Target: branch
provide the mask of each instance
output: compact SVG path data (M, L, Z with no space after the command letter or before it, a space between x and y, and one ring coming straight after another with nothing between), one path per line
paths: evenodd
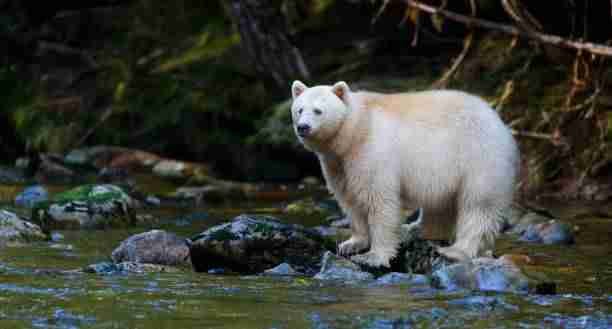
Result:
M509 25L497 23L482 19L474 18L460 14L437 8L412 0L402 0L409 6L414 7L431 14L437 14L449 19L462 23L470 27L475 26L500 31L515 36L520 36L537 40L541 42L551 44L560 47L586 51L598 55L612 57L612 47L588 42L579 42L566 39L556 35L545 34L535 31L520 29L516 27Z

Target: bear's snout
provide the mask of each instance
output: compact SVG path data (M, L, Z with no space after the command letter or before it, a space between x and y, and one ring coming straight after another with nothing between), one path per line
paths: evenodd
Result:
M300 137L304 137L308 136L311 132L311 126L307 124L298 124L296 128L297 128L297 131L300 136Z

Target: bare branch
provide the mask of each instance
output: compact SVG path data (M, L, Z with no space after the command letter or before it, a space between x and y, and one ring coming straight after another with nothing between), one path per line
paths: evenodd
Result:
M598 55L612 57L612 47L604 45L587 42L580 42L566 39L556 35L552 35L529 30L520 29L516 27L509 25L497 23L482 19L474 18L445 10L440 9L412 0L402 0L408 5L414 7L431 14L437 14L452 20L463 23L470 27L475 26L500 31L504 33L516 36L520 36L537 40L541 42L554 45L560 47L586 51Z

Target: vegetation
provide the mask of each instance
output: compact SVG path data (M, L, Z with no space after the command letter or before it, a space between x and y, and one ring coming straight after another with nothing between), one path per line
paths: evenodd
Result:
M612 38L612 3L604 1L561 0L553 12L548 3L515 0L415 1L274 0L195 1L107 0L76 2L65 0L42 5L33 0L0 0L0 45L9 51L0 55L0 86L5 97L0 105L0 150L7 163L22 155L41 152L64 153L76 147L107 144L139 148L169 157L212 163L221 175L245 180L262 178L262 167L274 168L278 179L292 179L317 172L316 164L296 143L289 125L286 81L292 76L305 77L312 84L346 79L352 86L382 91L402 91L446 87L475 92L489 101L512 127L521 144L523 158L523 191L552 192L572 197L600 198L612 175L610 144L612 137L612 88L609 84L612 68L605 51ZM256 51L284 50L271 61ZM292 163L298 169L279 169L279 163ZM434 14L426 11L423 6L432 6Z

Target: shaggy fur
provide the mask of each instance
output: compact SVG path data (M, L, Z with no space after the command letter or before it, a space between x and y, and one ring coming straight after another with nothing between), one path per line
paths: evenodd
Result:
M351 220L352 237L339 246L339 252L344 255L357 254L352 257L354 261L372 266L387 266L396 253L402 208L422 208L424 231L427 238L434 239L446 238L454 232L454 242L450 247L440 248L440 252L448 257L459 260L476 257L492 247L501 226L499 212L511 203L517 173L519 154L514 138L497 114L480 98L462 92L445 90L395 94L382 94L367 92L352 92L346 83L340 82L332 86L307 87L297 80L292 87L293 100L292 115L294 126L307 125L311 128L308 134L296 134L305 147L317 154L328 186Z

